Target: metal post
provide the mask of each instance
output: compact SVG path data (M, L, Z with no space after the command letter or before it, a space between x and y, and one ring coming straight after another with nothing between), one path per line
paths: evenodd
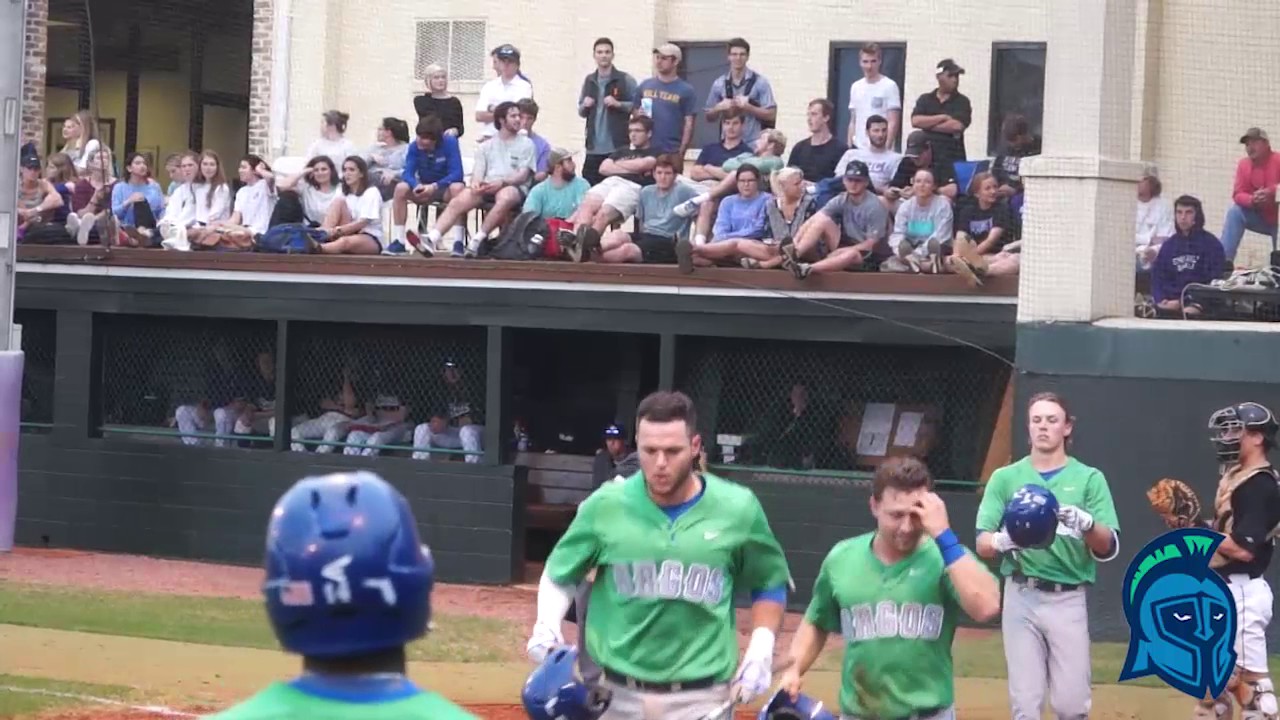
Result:
M17 202L21 138L24 71L24 46L26 23L26 0L0 0L0 553L12 550L17 511L17 465L21 385L23 358L19 345L14 346L13 307L16 252Z

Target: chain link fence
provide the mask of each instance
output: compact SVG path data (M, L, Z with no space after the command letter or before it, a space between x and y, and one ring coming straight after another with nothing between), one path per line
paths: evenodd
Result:
M119 315L99 315L96 330L101 342L101 433L153 439L178 439L189 445L270 447L273 433L272 415L276 395L275 358L276 325L271 321Z
M25 432L47 432L52 428L53 414L56 345L56 312L51 310L15 310L14 323L22 327L21 346L24 356L20 418L21 429Z
M1009 375L1008 366L991 356L969 348L935 347L897 347L742 339L681 337L678 346L676 386L695 399L709 463L730 469L763 471L810 478L863 477L887 457L912 454L925 460L936 478L949 483L976 484Z
M359 325L331 323L296 323L291 325L289 379L290 447L293 451L373 456L383 454L406 456L421 460L464 460L478 463L483 453L486 376L486 336L484 328Z

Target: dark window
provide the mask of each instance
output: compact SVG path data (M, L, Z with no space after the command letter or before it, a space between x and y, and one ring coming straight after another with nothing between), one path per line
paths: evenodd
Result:
M995 155L1001 142L1000 129L1005 117L1011 114L1022 114L1028 119L1033 135L1040 137L1042 128L1045 80L1046 44L1042 43L994 43L993 47L991 87L988 136L988 155Z
M682 49L682 59L678 69L679 76L691 84L695 92L697 112L691 149L700 149L704 146L718 141L720 137L719 124L705 120L703 109L715 80L729 71L727 45L726 41L704 41L675 43Z
M852 84L863 77L860 61L860 49L868 42L834 42L830 44L829 59L829 79L828 98L835 106L833 134L843 141L848 133L850 89ZM901 95L905 86L906 43L878 43L882 51L881 73L897 83ZM911 107L903 100L904 111L901 125L904 129L908 123L907 116ZM893 139L895 149L900 147L901 137Z

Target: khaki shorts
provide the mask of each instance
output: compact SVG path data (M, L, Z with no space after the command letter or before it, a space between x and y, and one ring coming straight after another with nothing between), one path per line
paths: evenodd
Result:
M625 219L635 214L638 203L641 188L638 184L617 176L606 178L599 184L590 189L587 194L601 199L603 203L617 211Z

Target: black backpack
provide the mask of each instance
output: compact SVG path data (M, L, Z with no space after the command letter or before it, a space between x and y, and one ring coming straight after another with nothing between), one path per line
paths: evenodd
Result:
M542 257L542 245L532 242L533 235L542 235L545 240L550 231L545 220L535 212L524 212L515 218L499 236L480 248L479 256L499 260L534 260Z
M753 72L747 79L742 88L743 95L749 97L759 75ZM727 73L724 82L724 94L726 99L734 97L734 93L731 79ZM759 120L762 129L776 129L776 121L769 121ZM749 104L759 107L759 103L754 100L749 100Z

